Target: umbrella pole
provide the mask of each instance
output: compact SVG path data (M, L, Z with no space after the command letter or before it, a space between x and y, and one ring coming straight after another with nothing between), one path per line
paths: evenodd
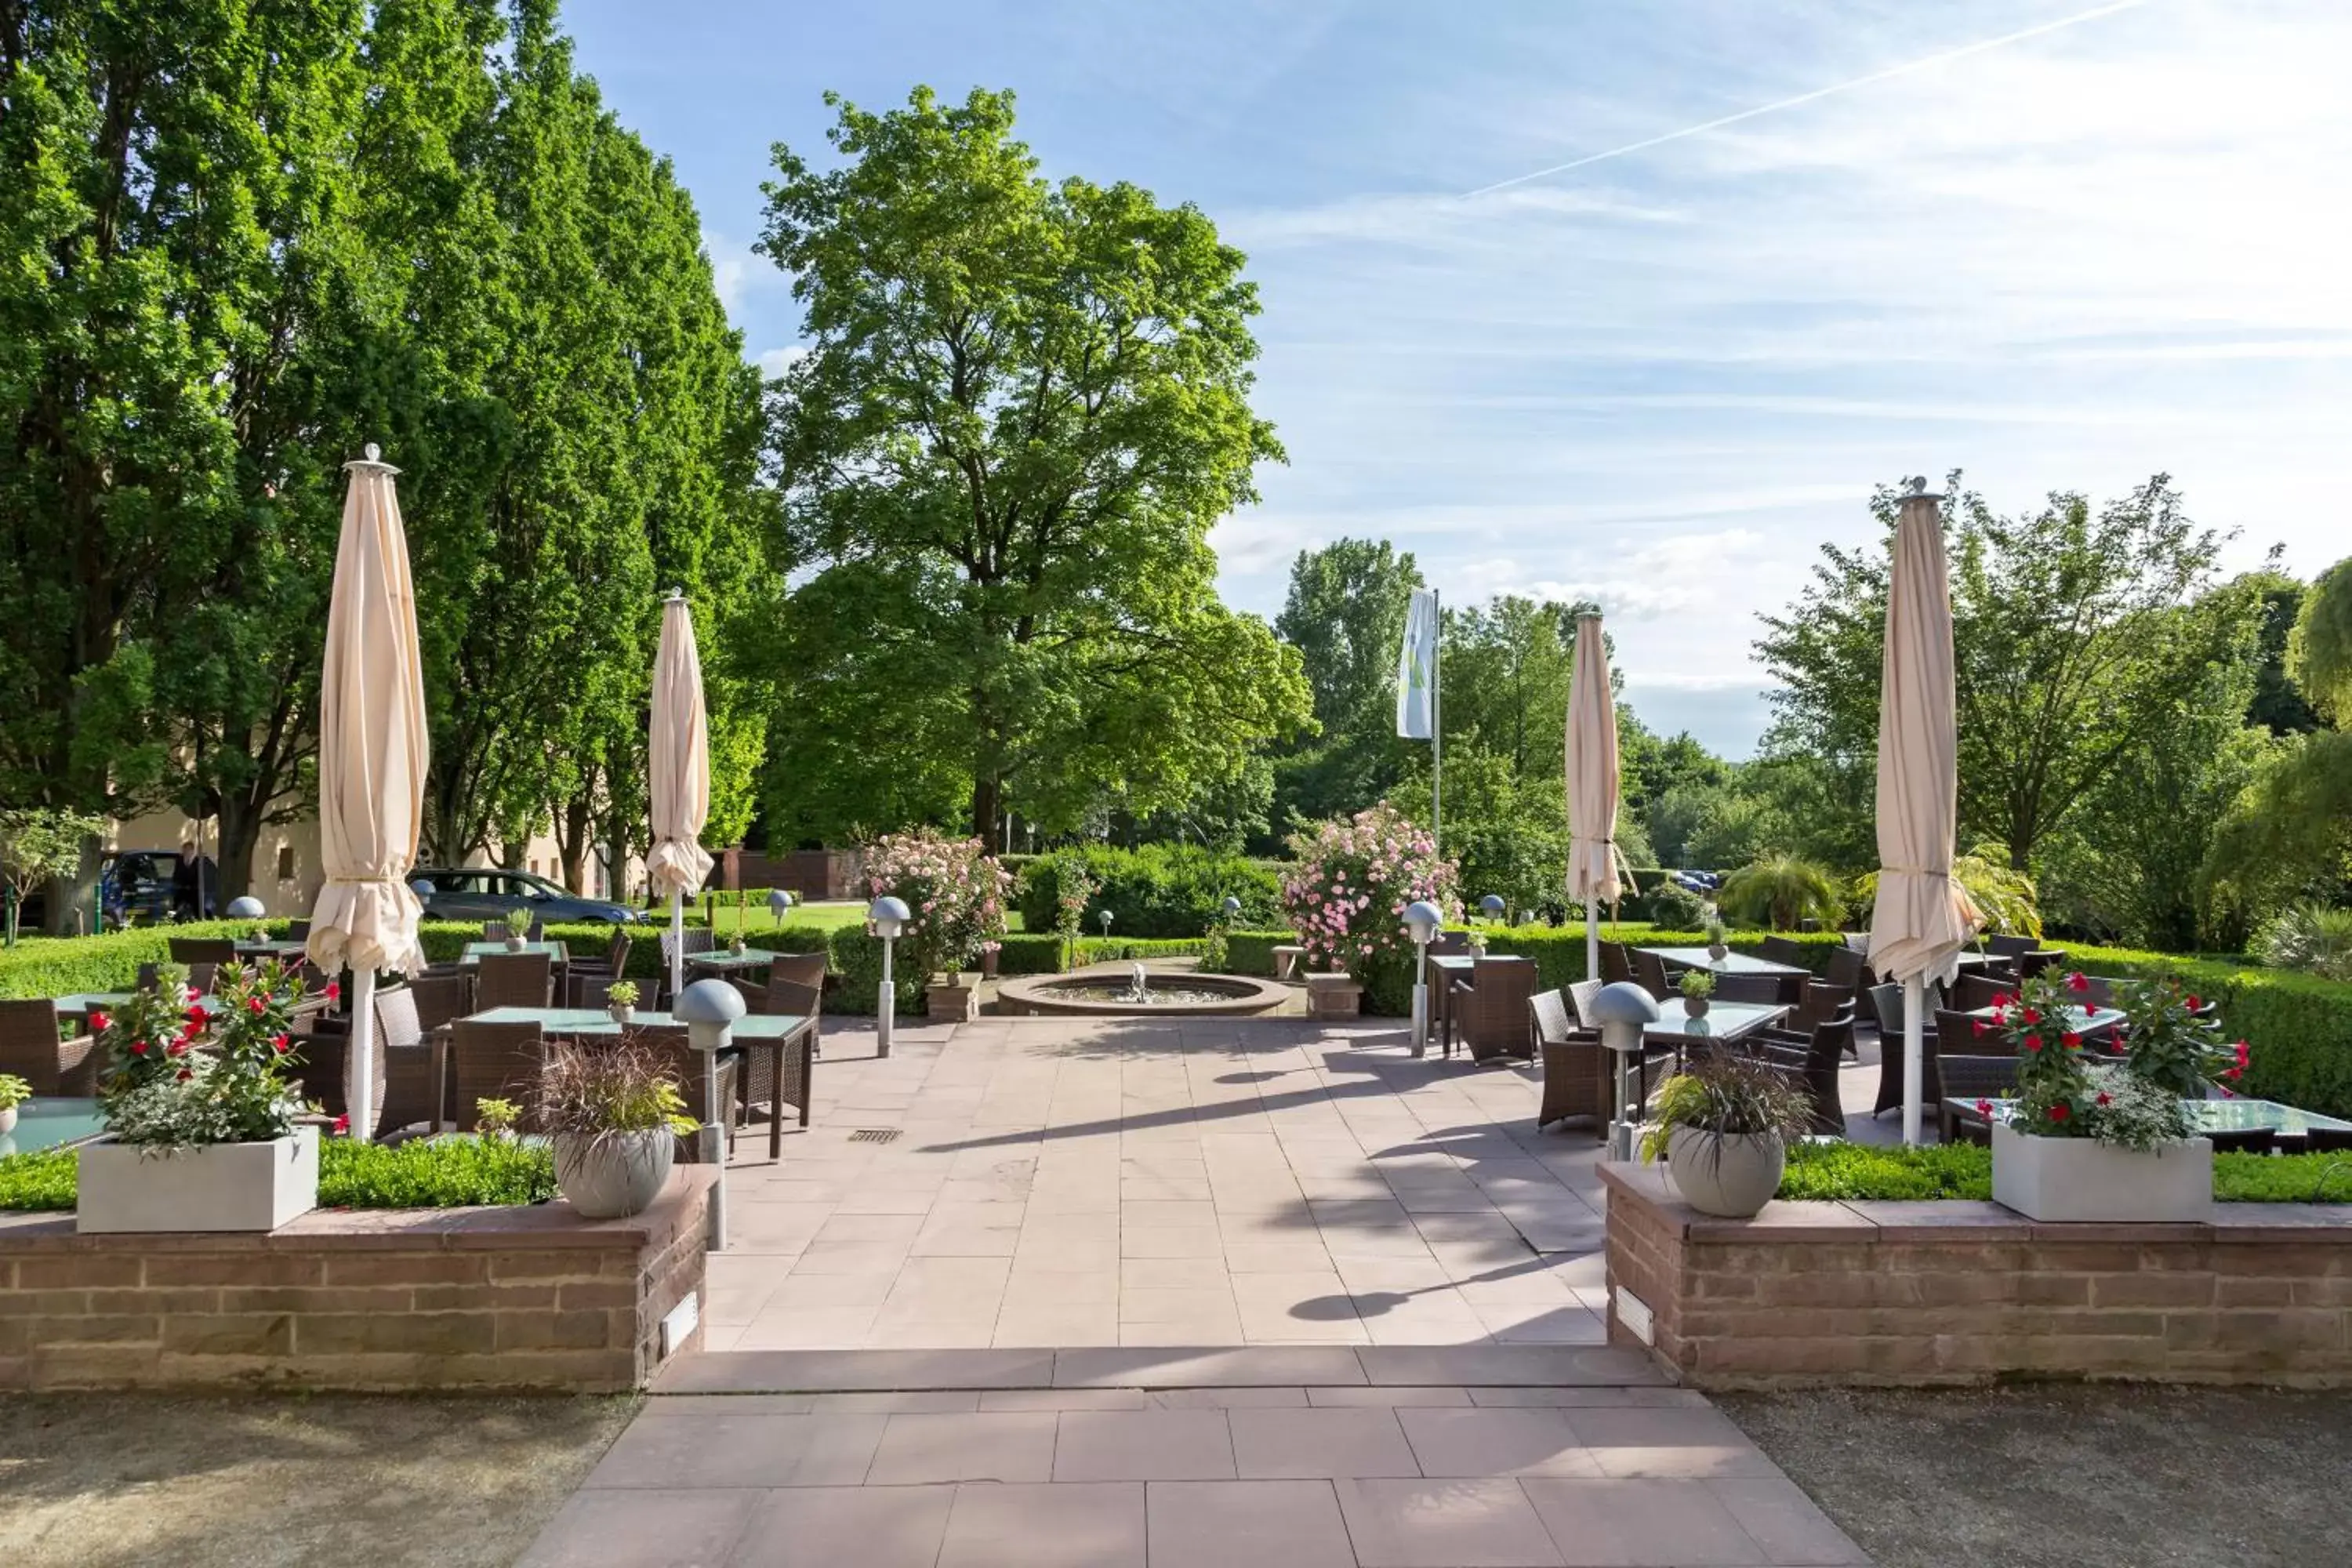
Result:
M671 901L671 968L670 980L672 1006L683 989L684 957L683 949L683 902L681 890L673 889Z
M361 1143L372 1142L373 1128L380 1111L373 1097L373 1058L377 1046L373 1005L377 979L373 967L362 967L353 971L351 1004L350 1045L346 1063L346 1102L350 1114L350 1138Z
M1922 1136L1922 1089L1924 1043L1924 981L1916 974L1905 982L1904 1027L1903 1031L1904 1071L1903 1141L1906 1146L1916 1146Z
M1587 973L1587 981L1598 981L1601 977L1597 913L1597 897L1588 896L1585 901Z

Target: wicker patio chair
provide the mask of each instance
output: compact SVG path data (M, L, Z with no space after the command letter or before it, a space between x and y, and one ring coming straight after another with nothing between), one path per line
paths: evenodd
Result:
M299 1059L289 1074L302 1100L316 1103L325 1114L335 1118L350 1114L347 1088L350 1039L348 1017L318 1014L299 1021L292 1037L291 1054ZM389 1053L379 1049L373 1053L371 1099L379 1109L386 1107L390 1072Z
M167 938L167 951L170 962L184 965L193 965L197 963L233 964L236 962L236 944L234 939L184 938Z
M716 943L713 934L707 927L687 927L677 936L665 928L660 934L660 972L656 983L656 999L668 997L675 955L691 956L714 951Z
M1999 1000L2017 996L2021 984L2014 980L2005 980L1980 973L1963 973L1956 979L1953 989L1953 1005L1958 1011L1967 1012L1992 1005Z
M1534 1048L1528 1003L1535 990L1536 969L1532 960L1523 956L1477 957L1469 978L1452 982L1450 1003L1472 1061L1480 1062L1506 1056L1532 1060Z
M1830 952L1825 973L1828 983L1858 992L1875 983L1875 978L1867 964L1864 955L1848 947L1840 947Z
M1730 1003L1755 1005L1779 1005L1784 1002L1782 977L1767 974L1723 973L1717 975L1712 999Z
M1841 933L1845 949L1866 957L1869 951L1869 933L1865 931Z
M1987 952L2014 960L2027 952L2035 951L2038 945L2034 938L2023 935L2006 933L1990 933L1982 938L1982 946Z
M809 952L780 954L769 968L770 981L785 980L810 986L822 987L827 973L827 955L822 950Z
M1854 988L1816 980L1804 981L1792 1021L1794 1027L1805 1030L1843 1018L1852 1020L1855 1001Z
M1612 1111L1608 1054L1596 1033L1573 1026L1560 991L1549 991L1531 997L1531 1010L1542 1068L1542 1088L1537 1123L1538 1130L1572 1119L1588 1118L1603 1138Z
M470 1131L478 1125L477 1103L485 1099L505 1100L528 1110L538 1098L547 1047L539 1023L496 1024L467 1018L450 1025L449 1069L453 1120L459 1131Z
M472 1004L472 984L470 978L457 969L439 973L430 970L409 980L407 989L413 999L421 1030L429 1037L433 1032L476 1010Z
M91 1097L97 1093L97 1079L104 1066L103 1055L90 1035L65 1038L54 1001L47 998L0 1001L0 1071L25 1079L36 1096Z
M1589 980L1574 983L1565 988L1566 1000L1573 1019L1575 1028L1596 1031L1599 1024L1592 1016L1592 1008L1599 993L1608 982Z
M1874 1106L1874 1116L1904 1104L1903 1060L1904 1004L1902 985L1883 984L1864 993L1878 1026L1882 1076ZM1931 1027L1923 1039L1924 1075L1928 1091L1928 1103L1932 1104L1937 1079L1935 1067L1937 1036Z
M1775 934L1768 934L1759 941L1756 955L1769 962L1806 968L1809 952L1807 947L1789 938Z
M1667 1001L1674 994L1663 963L1654 953L1637 948L1630 950L1635 982L1661 1003Z
M605 953L601 957L571 959L566 973L567 1005L573 1006L601 1005L602 1002L586 1000L585 982L601 980L606 986L625 975L627 961L635 941L625 929L615 928L609 941Z
M549 1004L551 975L551 956L544 952L485 954L480 961L476 989L476 1011L485 1011L502 1006L546 1007Z
M2303 1144L2306 1152L2352 1152L2352 1129L2328 1129L2312 1128L2305 1132Z
M2275 1128L2261 1128L2210 1131L2203 1134L2211 1143L2213 1152L2270 1153L2274 1152L2278 1136Z
M633 1026L623 1028L622 1038L626 1043L652 1050L661 1057L677 1080L688 1116L700 1122L709 1103L709 1073L717 1072L718 1102L724 1119L727 1151L731 1154L740 1120L738 1089L740 1065L738 1058L698 1050L691 1045L688 1030L681 1026ZM688 1163L701 1162L698 1138L683 1134L678 1141L678 1157Z
M284 940L290 942L307 942L312 923L309 919L289 920Z
M1807 1035L1769 1030L1740 1043L1740 1049L1777 1068L1792 1088L1804 1096L1811 1110L1811 1130L1816 1133L1843 1137L1846 1128L1839 1090L1840 1064L1852 1025L1828 1025Z
M1606 984L1633 981L1634 973L1627 944L1605 941L1599 943L1601 980Z
M822 988L792 980L771 978L752 1011L764 1015L805 1016L811 1022L782 1051L783 1080L780 1087L772 1082L777 1068L777 1052L764 1045L747 1045L741 1059L740 1099L746 1118L753 1105L768 1106L771 1116L781 1116L785 1106L797 1110L803 1129L810 1124L812 1068L821 1020Z
M2064 966L2068 960L2068 954L2064 950L2046 949L2034 949L2016 955L2017 973L2022 979L2030 979L2048 969Z
M436 1125L446 1113L446 1092L433 1077L434 1054L414 984L378 993L374 1000L379 1053L385 1073L379 1128L400 1129L422 1124L429 1129Z

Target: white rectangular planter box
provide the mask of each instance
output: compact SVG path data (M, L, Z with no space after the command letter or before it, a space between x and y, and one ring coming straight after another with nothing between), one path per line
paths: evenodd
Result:
M1992 1194L1994 1201L2036 1221L2130 1222L2202 1221L2210 1219L2212 1207L2212 1148L2209 1140L2198 1137L2152 1152L2139 1152L2090 1139L2028 1136L1998 1122L1992 1127Z
M78 1232L268 1232L316 1207L319 1168L319 1131L315 1127L301 1127L289 1136L269 1142L162 1149L99 1142L79 1150Z

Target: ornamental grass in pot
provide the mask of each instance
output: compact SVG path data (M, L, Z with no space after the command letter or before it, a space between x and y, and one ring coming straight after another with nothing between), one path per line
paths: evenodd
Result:
M557 1047L543 1072L536 1121L552 1144L558 1189L583 1219L612 1219L636 1214L650 1205L671 1173L677 1137L696 1132L698 1125L687 1113L679 1086L659 1052L625 1039L623 1043Z
M1661 1086L1654 1109L1654 1121L1644 1132L1641 1150L1645 1162L1664 1157L1678 1189L1694 1208L1719 1217L1753 1217L1779 1189L1788 1140L1801 1135L1810 1124L1810 1108L1804 1097L1771 1065L1733 1053L1717 1044Z

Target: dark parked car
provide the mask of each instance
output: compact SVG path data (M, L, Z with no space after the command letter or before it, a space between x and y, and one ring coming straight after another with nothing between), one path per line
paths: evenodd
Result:
M490 868L425 868L411 873L411 885L425 884L432 889L428 895L421 891L428 919L469 921L505 919L520 905L527 907L535 920L543 922L590 922L629 923L641 920L640 912L625 904L572 895L555 883L535 874Z

